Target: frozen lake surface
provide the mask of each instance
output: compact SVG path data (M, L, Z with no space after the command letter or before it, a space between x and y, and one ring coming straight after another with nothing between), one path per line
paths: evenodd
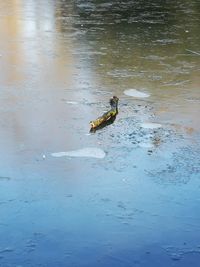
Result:
M80 0L18 1L0 1L0 188L0 267L162 267L199 267L200 257L200 193L200 69L199 0L159 1L114 1ZM89 133L90 127L89 122L100 116L110 108L109 100L115 94L119 99L119 113L113 123L93 133Z

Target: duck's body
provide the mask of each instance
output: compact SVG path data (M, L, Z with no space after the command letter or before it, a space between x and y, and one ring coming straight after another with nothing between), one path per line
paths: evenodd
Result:
M111 123L115 120L116 116L118 113L118 101L119 99L115 96L113 96L110 100L111 109L109 111L105 113L100 117L95 120L90 122L91 127L91 131L92 131L100 127L104 124L109 123L111 120Z

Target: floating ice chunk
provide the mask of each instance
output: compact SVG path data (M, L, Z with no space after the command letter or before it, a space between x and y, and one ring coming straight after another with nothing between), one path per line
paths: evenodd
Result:
M79 103L75 101L66 101L67 104L76 105Z
M155 146L153 144L149 143L141 143L138 145L142 148L152 148Z
M157 123L141 123L141 125L139 125L143 128L148 129L154 129L162 127L162 125Z
M100 158L104 158L106 154L105 153L102 149L94 147L86 147L81 149L69 151L63 152L52 153L51 155L54 157L64 157L62 156L71 157L83 157Z
M150 96L149 94L142 92L139 91L135 89L127 89L129 90L125 90L124 93L125 95L134 97L139 98L146 98Z

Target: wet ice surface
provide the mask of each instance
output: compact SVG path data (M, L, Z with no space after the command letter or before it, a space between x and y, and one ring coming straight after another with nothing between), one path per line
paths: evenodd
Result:
M199 27L200 23L198 1L97 1L22 1L11 1L0 1L0 128L0 266L7 267L25 266L32 267L91 267L96 266L141 267L199 267L200 257L199 203L200 171L200 132L199 59L200 46ZM114 123L94 133L89 134L89 122L110 108L109 100L114 94L119 97L119 113ZM59 153L54 157L50 156L52 152ZM64 156L56 151L64 151Z
M84 148L76 150L68 151L64 152L60 152L52 153L51 155L54 157L82 157L99 158L104 158L106 154L105 153L102 149L98 148L88 147L89 148Z

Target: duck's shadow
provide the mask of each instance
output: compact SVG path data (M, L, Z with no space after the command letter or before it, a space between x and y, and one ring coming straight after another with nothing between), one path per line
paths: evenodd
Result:
M100 125L98 127L92 128L90 129L90 133L94 133L99 130L102 129L107 126L112 124L112 122L113 124L115 120L117 115L116 115L112 117L108 120L104 122Z

